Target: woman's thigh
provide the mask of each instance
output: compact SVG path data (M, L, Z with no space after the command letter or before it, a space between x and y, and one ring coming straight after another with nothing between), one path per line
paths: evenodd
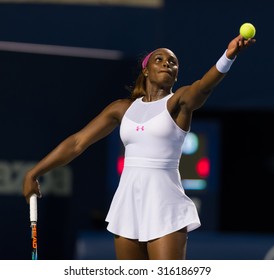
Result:
M145 242L139 242L138 240L130 239L115 235L114 238L115 249L116 255L117 260L144 260L148 259L147 247L147 243Z
M154 260L182 260L186 258L187 236L187 232L186 228L177 231L169 234L160 238L150 241L147 243L147 247L149 258L149 259Z

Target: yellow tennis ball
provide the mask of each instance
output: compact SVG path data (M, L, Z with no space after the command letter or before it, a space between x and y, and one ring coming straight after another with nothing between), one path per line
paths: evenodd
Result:
M241 25L240 30L240 34L246 39L252 38L254 37L256 33L256 29L255 29L254 25L253 25L250 23L245 23Z

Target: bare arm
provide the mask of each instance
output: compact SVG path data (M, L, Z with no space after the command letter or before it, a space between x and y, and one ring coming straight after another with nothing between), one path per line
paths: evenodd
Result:
M30 170L29 170L25 176L23 186L23 194L28 202L32 193L35 193L39 196L41 196L39 185L37 178L43 175L47 172L57 167L66 165L86 150L89 146L110 134L119 123L125 111L129 107L129 102L126 100L119 100L112 103L108 106L95 118L91 121L82 129L76 133L70 136L63 141L40 161Z
M224 74L218 71L215 65L199 80L195 81L192 85L178 89L176 95L178 91L179 97L179 102L181 106L185 106L188 111L192 111L197 109L201 107L205 102L215 87L222 81L226 74ZM255 39L245 40L240 34L230 42L228 46L226 55L228 59L232 59L239 54L240 51L254 43L255 43Z

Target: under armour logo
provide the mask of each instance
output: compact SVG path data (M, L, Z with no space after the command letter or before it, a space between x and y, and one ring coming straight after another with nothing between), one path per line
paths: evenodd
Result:
M136 131L140 131L138 130L144 131L144 126L137 126L136 129Z

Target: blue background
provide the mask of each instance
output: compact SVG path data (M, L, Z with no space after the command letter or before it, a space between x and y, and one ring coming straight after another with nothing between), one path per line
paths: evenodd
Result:
M220 138L221 145L220 158L219 209L218 213L219 225L216 230L220 233L269 234L273 237L274 225L272 220L273 206L272 188L274 176L273 121L274 98L273 79L273 3L269 1L230 1L182 1L168 0L161 9L135 8L112 6L0 4L0 41L19 42L117 50L123 52L123 59L118 61L0 51L0 110L1 130L0 161L10 165L16 162L29 163L39 160L62 140L82 127L112 101L129 95L124 86L132 84L138 72L138 60L146 53L158 47L171 48L179 58L181 75L176 86L190 83L201 77L217 60L223 53L229 41L237 35L241 24L250 21L257 27L256 44L239 55L224 81L218 86L204 107L193 115L198 120L217 120L221 123ZM81 232L105 233L104 217L109 203L107 170L111 164L108 159L110 137L97 143L69 165L73 173L73 188L71 196L61 197L49 194L39 201L39 251L42 259L72 259L77 257L77 239ZM0 194L1 223L0 240L0 259L30 259L30 230L28 220L28 208L19 190L15 193ZM14 170L11 180L21 179L22 174ZM240 249L230 254L232 259L243 255ZM223 258L221 253L214 258Z

